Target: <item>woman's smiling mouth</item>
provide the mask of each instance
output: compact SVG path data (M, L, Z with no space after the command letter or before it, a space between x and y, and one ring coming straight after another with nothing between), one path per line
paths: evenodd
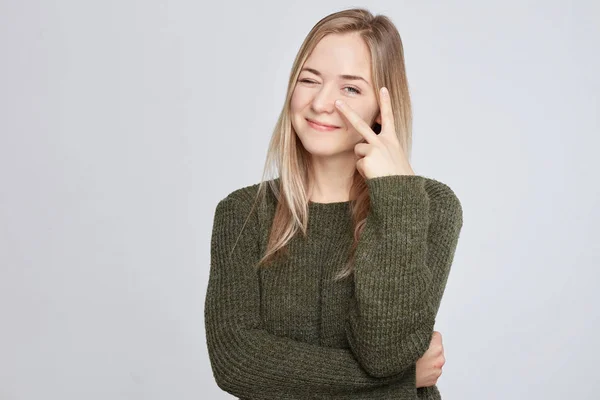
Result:
M339 127L330 125L324 125L314 121L307 118L306 117L307 123L308 121L309 126L316 130L323 131L331 131L337 129L339 129Z

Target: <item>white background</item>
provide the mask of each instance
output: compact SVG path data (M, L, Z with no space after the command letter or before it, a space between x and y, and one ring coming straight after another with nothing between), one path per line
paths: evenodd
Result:
M360 4L337 1L270 2L132 1L1 1L0 13L0 400L231 399L214 382L205 344L203 308L209 269L209 242L215 205L231 191L260 181L268 141L283 102L293 58L310 27L327 14L357 5L392 18L402 36L414 109L414 141L412 163L415 172L448 183L461 198L465 222L435 329L442 332L447 361L438 385L445 400L516 399L592 399L598 397L598 355L599 182L600 4L595 1L373 1Z

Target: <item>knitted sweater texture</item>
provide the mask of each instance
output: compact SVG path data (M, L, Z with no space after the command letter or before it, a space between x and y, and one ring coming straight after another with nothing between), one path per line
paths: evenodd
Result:
M442 399L437 386L416 388L416 362L428 349L463 222L461 203L450 187L439 181L419 175L392 175L367 179L371 208L355 254L354 272L351 277L335 282L332 277L345 265L353 238L350 210L351 202L320 203L310 202L307 238L298 233L288 244L289 256L272 265L255 269L255 265L264 254L277 201L268 187L267 202L259 204L246 222L259 184L235 190L217 203L212 230L210 275L205 300L205 323L207 347L215 380L221 389L242 400L361 399Z

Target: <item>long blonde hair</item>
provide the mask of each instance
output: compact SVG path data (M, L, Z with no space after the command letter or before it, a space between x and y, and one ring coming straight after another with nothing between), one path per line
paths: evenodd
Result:
M401 38L396 28L389 18L383 15L375 16L364 8L354 8L333 13L320 20L311 30L302 44L292 66L285 102L274 129L268 150L262 179L259 186L255 202L260 198L265 199L267 183L277 199L277 206L272 223L265 253L255 267L265 266L287 253L287 244L300 229L305 238L307 234L309 200L307 192L310 169L310 155L303 146L293 128L290 115L290 102L301 68L319 41L328 34L358 33L362 37L369 49L371 57L371 71L376 93L383 85L389 89L396 131L406 156L410 161L412 140L412 112ZM370 208L370 200L365 180L356 169L350 191L352 224L354 232L354 238L346 264L334 279L339 280L350 276L353 272L353 256ZM268 178L272 168L276 169L278 179L272 180Z

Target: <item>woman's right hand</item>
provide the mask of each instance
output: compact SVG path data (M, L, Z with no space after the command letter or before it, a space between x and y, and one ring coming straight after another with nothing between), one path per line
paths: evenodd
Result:
M442 368L445 363L444 351L442 341L442 337L440 332L434 330L429 348L424 354L416 363L416 386L417 388L421 387L432 386L436 384L438 379L442 373Z

